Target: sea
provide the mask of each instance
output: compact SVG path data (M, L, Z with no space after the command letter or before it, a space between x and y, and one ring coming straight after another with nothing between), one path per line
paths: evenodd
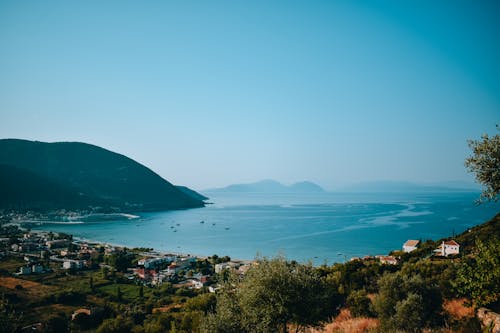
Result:
M211 203L203 208L174 211L138 213L131 215L98 221L91 220L65 223L46 223L33 229L70 233L80 239L103 242L130 247L144 247L171 253L182 253L201 256L229 256L235 259L249 260L259 257L284 256L288 259L320 265L346 261L353 257L387 254L392 250L399 250L407 239L427 240L453 236L488 220L500 212L500 203L476 204L479 194L474 192L450 192L446 193L335 193L301 194L225 193L208 194Z

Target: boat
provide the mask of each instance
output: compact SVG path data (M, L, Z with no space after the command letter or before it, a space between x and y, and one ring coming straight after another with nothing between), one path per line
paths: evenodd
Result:
M204 224L206 222L204 221L200 221L200 224Z

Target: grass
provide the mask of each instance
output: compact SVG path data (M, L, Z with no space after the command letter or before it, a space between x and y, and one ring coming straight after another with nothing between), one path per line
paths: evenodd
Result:
M357 318L352 317L348 309L342 309L339 315L331 322L326 324L322 328L316 329L310 329L305 332L310 333L342 333L346 332L353 333L357 333L374 332L378 327L379 323L378 319L361 317Z
M36 299L41 298L53 292L54 288L44 285L40 283L17 278L11 277L6 277L0 276L0 287L5 288L14 293L21 298ZM16 286L20 286L23 287L17 290Z
M139 295L139 291L141 287L136 285L126 284L116 283L118 284L111 284L102 286L98 288L99 291L112 297L117 297L117 291L119 287L122 295L122 300L128 302L134 302L140 300ZM148 287L143 287L144 298L147 298L151 292Z
M6 258L2 258L0 261L0 271L6 271L12 274L18 271L19 271L19 267L23 266L27 263L20 257L10 257Z

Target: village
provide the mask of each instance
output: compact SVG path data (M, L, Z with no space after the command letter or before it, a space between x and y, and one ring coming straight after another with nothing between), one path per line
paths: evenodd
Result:
M130 249L103 243L90 242L73 239L72 235L41 231L22 230L15 225L3 226L0 241L1 250L0 257L10 256L23 257L25 264L14 274L18 276L34 274L42 274L58 269L74 272L81 270L101 269L111 271L116 270L124 273L124 277L132 283L139 284L150 287L157 287L166 282L172 283L177 288L201 289L206 287L208 291L214 292L220 287L215 276L228 271L243 276L256 261L245 260L232 260L228 257L219 257L215 255L211 257L195 256L177 253L162 253L149 249ZM391 265L398 265L399 258L398 254L409 253L417 249L421 242L417 240L408 240L403 245L401 250L391 252L391 255L381 255L358 257L353 257L349 261L364 260L377 260L380 264ZM444 242L428 256L446 257L458 255L460 246L455 240L442 241Z
M108 244L87 242L73 239L72 235L40 231L22 231L16 226L11 225L3 228L3 233L0 239L0 245L3 250L0 254L1 258L9 256L22 257L25 262L14 275L21 276L49 273L55 270L66 270L69 274L84 270L101 269L109 272L118 271L123 273L123 277L133 283L155 288L166 282L172 283L175 288L201 289L205 287L211 292L215 292L218 287L214 276L229 270L243 276L255 262L246 260L232 260L228 257L219 257L215 255L211 257L194 256L187 254L157 252L152 249L132 249Z

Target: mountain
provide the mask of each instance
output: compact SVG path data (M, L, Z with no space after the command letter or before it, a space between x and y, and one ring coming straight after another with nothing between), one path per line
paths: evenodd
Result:
M176 187L181 191L196 200L203 201L208 200L209 198L189 188L185 186L181 186L177 185Z
M43 176L38 175L27 170L7 165L0 164L0 208L13 208L43 210L52 208L55 202L61 203L63 207L84 208L90 205L98 205L99 202L88 197L81 195L73 188L66 187L53 180Z
M78 142L64 142L50 143L13 139L2 139L0 143L0 162L2 174L1 180L5 186L0 187L0 208L36 208L42 206L48 209L67 208L78 208L92 206L115 207L123 211L143 211L180 209L202 207L205 203L173 185L146 167L123 155L115 153L97 146Z
M477 192L478 188L471 184L459 182L442 183L432 184L418 184L402 181L374 181L370 182L364 182L352 185L339 190L342 192L376 192L406 193L435 192Z
M222 188L208 189L203 192L210 193L219 193L223 192L234 193L321 193L326 192L320 186L314 183L306 181L296 183L289 186L285 185L273 180L263 180L258 182L245 184L235 184Z

